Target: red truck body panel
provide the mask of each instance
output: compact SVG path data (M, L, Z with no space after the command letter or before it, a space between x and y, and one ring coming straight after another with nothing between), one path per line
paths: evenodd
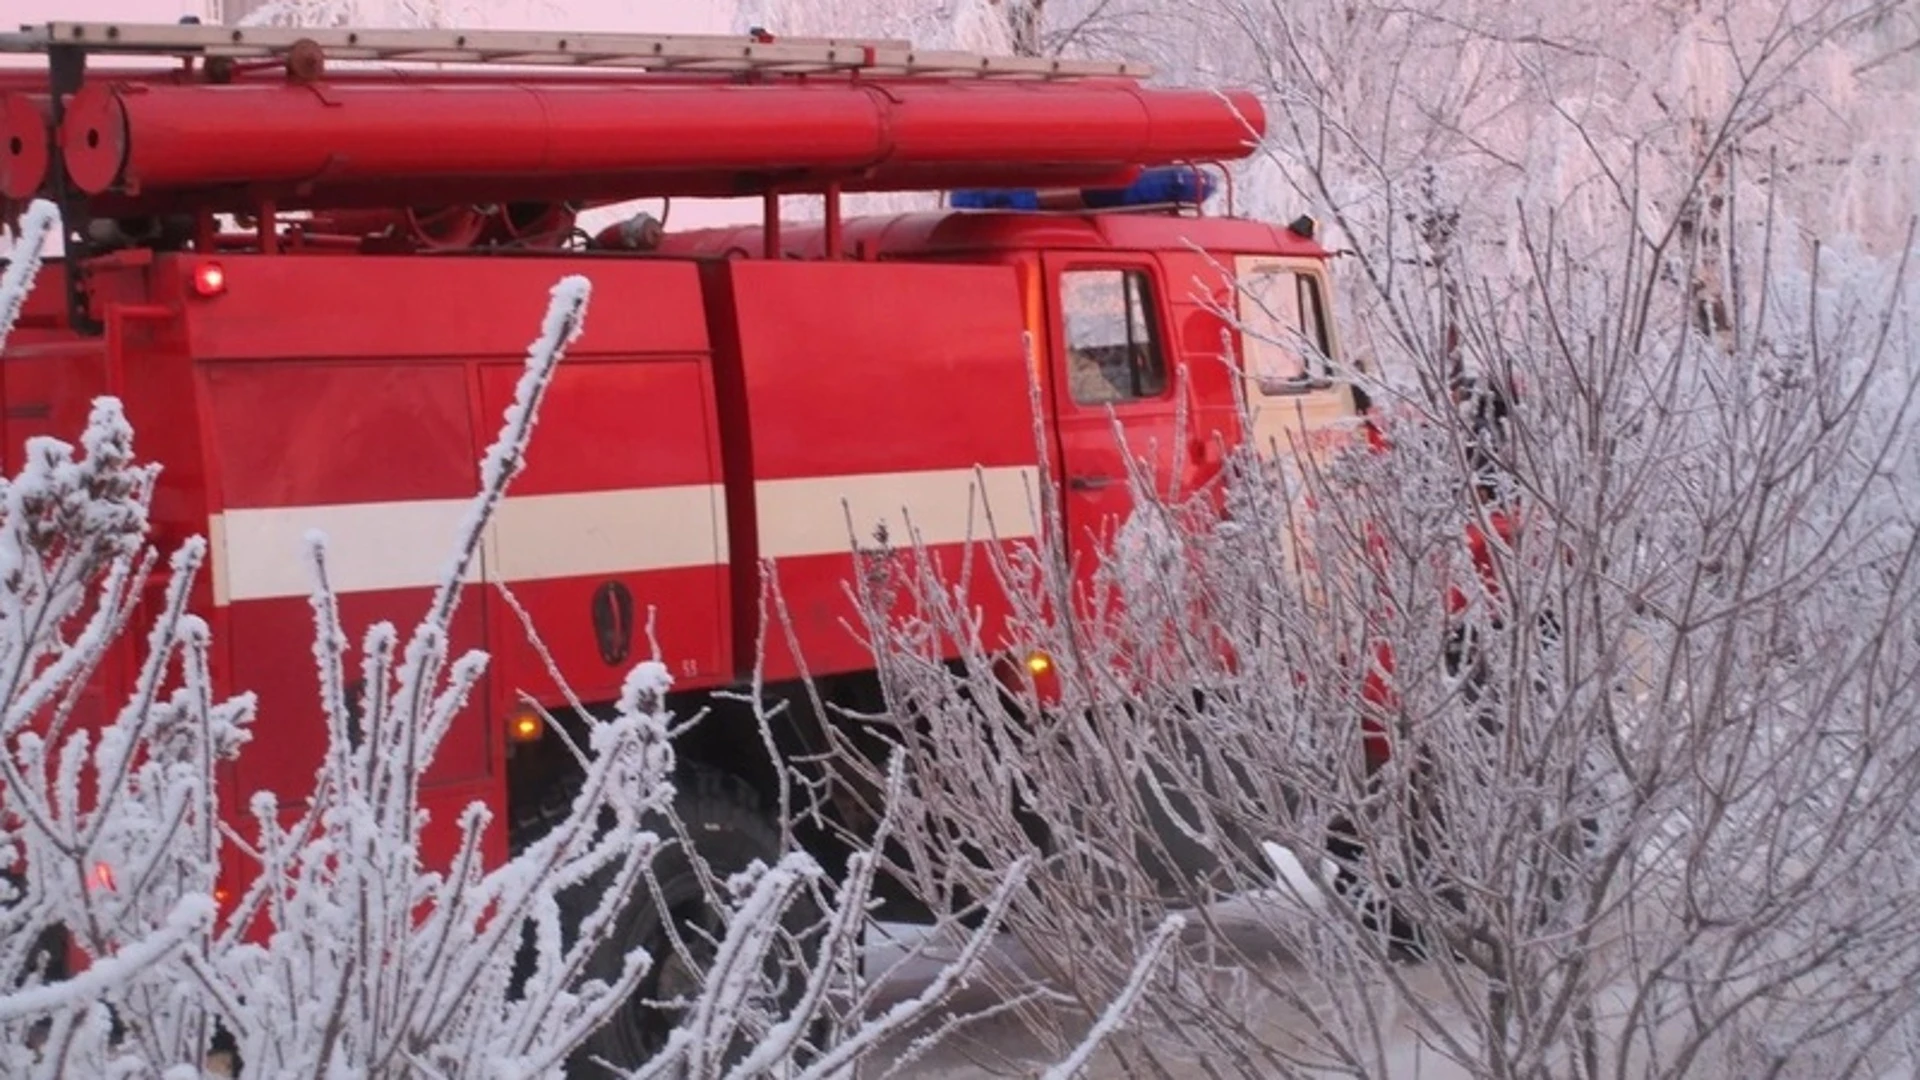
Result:
M1017 279L1007 266L742 261L724 266L727 302L721 310L735 325L726 407L730 435L741 448L734 477L737 654L751 661L761 596L749 571L770 560L804 658L792 656L785 626L769 625L765 677L781 681L802 673L827 674L871 668L872 656L855 634L858 614L845 591L854 571L852 549L876 547L875 527L885 524L891 546L904 549L917 538L945 568L955 570L966 542L987 540L989 503L1003 541L1036 536L1037 450ZM1004 602L983 596L990 637Z
M658 651L684 691L736 686L756 673L769 682L870 670L852 590L868 570L853 551L922 544L950 582L963 579L987 647L1002 647L1007 608L977 544L1033 544L1046 528L1040 501L1056 482L1079 573L1087 573L1130 508L1123 453L1146 454L1156 482L1180 496L1203 486L1239 439L1235 401L1232 259L1245 252L1321 262L1312 242L1258 223L1159 216L944 213L846 222L850 259L825 259L820 228L799 225L782 234L795 259L738 258L763 242L757 229L671 235L656 256L622 257L123 252L99 258L88 280L105 334L82 339L61 325L60 268L49 267L0 370L12 454L30 433L72 438L94 393L122 396L144 454L164 465L152 519L163 548L199 532L212 541L209 572L193 599L216 629L215 675L224 691L259 694L256 742L229 774L225 812L237 821L259 790L292 800L309 790L326 738L317 702L306 534L327 534L329 578L354 633L379 620L410 628L436 588L555 279L583 272L595 285L585 330L563 361L543 407L527 464L496 516L464 594L453 646L492 653L487 679L448 736L428 777L429 860L449 853L459 806L507 801L507 724L524 693L552 706L564 701L514 602L580 700L611 701L629 665ZM1120 268L1141 274L1170 374L1165 386L1139 400L1087 404L1070 393L1061 274ZM1181 408L1196 418L1185 444L1172 439ZM221 271L210 296L195 287L208 266ZM504 828L488 835L488 855L504 856Z
M6 352L9 439L36 432L72 437L94 392L123 396L143 453L164 466L152 518L163 547L202 532L213 547L193 604L214 624L220 687L259 694L257 740L229 776L228 814L265 789L289 801L308 789L325 747L313 665L308 532L327 535L328 576L350 629L388 620L405 630L425 611L477 484L477 462L509 403L549 285L564 273L585 272L596 288L584 332L563 361L541 412L527 466L502 504L462 600L453 645L492 653L487 680L447 737L429 776L428 809L444 824L469 800L503 801L504 726L523 692L554 706L564 699L502 587L523 607L571 688L583 701L611 701L628 666L658 649L684 690L733 685L751 675L762 633L768 681L867 670L873 663L856 632L854 543L872 549L879 524L897 549L918 541L956 579L971 538L1008 543L1037 537L1041 491L1024 294L1014 267L1002 264L633 260L485 259L255 254L108 259L92 277L112 329L102 340L37 326L60 278L45 273L31 324ZM1004 621L1005 602L977 572L973 598L990 642ZM213 297L195 294L195 273L217 261L223 286ZM763 613L763 566L778 584L780 604Z
M202 521L155 517L162 533L205 531L214 543L205 602L215 618L225 687L258 692L262 725L236 774L235 807L263 788L287 797L306 790L324 749L312 657L311 573L302 554L309 529L327 534L329 576L349 628L389 620L404 630L417 621L443 574L477 484L477 463L509 404L547 287L570 268L552 260L419 261L335 256L284 258L254 255L220 259L226 290L210 299L171 289L191 363L131 401L175 403L174 430L202 432L200 455L155 448L133 407L143 449L158 456L181 493L204 489ZM632 625L615 651L597 641L593 593L612 582L668 614L657 623L659 649L689 684L714 684L731 678L718 425L697 271L690 263L628 262L594 268L601 299L551 389L528 467L499 511L454 626L454 649L485 648L494 655L480 693L454 724L428 777L437 821L452 822L457 807L475 798L501 803L502 726L521 690L554 704L561 697L516 613L495 586L507 588L526 609L574 690L589 700L611 700L628 665L650 647ZM185 282L202 260L162 256L151 270L157 281Z

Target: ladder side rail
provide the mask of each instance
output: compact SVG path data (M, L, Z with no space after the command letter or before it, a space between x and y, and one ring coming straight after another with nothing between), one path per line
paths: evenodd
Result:
M898 77L1148 77L1151 69L1137 63L986 55L962 51L920 50L897 40L862 41L836 38L758 39L743 36L402 29L305 28L54 22L0 37L0 51L39 52L58 47L81 47L92 53L266 59L288 55L299 42L310 41L331 59L421 63L482 63L551 66L629 67L647 70L757 71L778 74L861 72Z

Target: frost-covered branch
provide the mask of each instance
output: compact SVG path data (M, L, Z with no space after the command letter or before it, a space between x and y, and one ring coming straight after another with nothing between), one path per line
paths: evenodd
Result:
M144 586L155 556L144 544L154 468L138 464L118 402L100 399L78 449L47 438L28 443L24 467L0 491L0 868L0 1059L6 1076L57 1077L102 1070L131 1077L194 1076L220 1052L247 1076L532 1076L584 1071L607 1042L606 1029L628 1024L663 964L691 962L694 979L667 1038L646 1057L641 1073L689 1077L848 1074L910 1028L954 1015L954 993L975 976L1022 875L1014 866L971 946L909 1000L886 1007L859 964L874 884L872 862L856 859L838 884L802 853L725 870L708 863L678 797L693 778L675 760L668 670L656 660L637 664L608 708L577 708L579 775L555 791L540 831L519 833L506 863L486 866L481 835L502 825L479 803L458 816L452 855L440 866L424 861L420 781L485 670L484 654L452 654L453 630L487 526L530 449L542 398L586 316L589 282L574 276L559 282L496 440L481 462L481 481L424 618L406 636L386 622L362 630L356 658L330 575L324 535L308 536L318 711L276 720L322 724L326 745L314 783L287 814L271 792L250 800L251 831L221 820L219 778L248 742L253 696L220 699L211 677L211 633L188 603L209 547L196 536L171 554L164 590ZM712 926L674 926L670 949L632 936L681 865L707 884ZM136 617L147 620L143 647L124 687L99 682ZM215 882L237 853L241 878ZM103 686L116 700L103 708L90 693Z
M41 265L46 239L51 236L59 221L57 206L46 200L34 200L22 216L12 251L4 271L0 271L0 348L4 346L21 312L28 292Z
M984 893L990 868L1033 859L1032 896L1006 917L1029 970L995 979L1010 999L1037 982L1074 1003L1034 1002L1021 1016L1054 1051L1095 1020L1169 905L1190 919L1191 933L1168 947L1169 976L1138 999L1139 1030L1109 1046L1119 1071L1176 1074L1223 1061L1251 1076L1402 1075L1419 1055L1471 1076L1875 1075L1907 1068L1920 916L1903 886L1920 870L1909 811L1920 784L1919 650L1916 371L1920 369L1909 231L1809 244L1805 203L1822 189L1783 168L1756 169L1752 150L1822 69L1816 43L1854 32L1853 7L1799 9L1718 40L1695 26L1683 60L1714 79L1676 125L1624 109L1601 116L1556 93L1569 115L1523 132L1528 153L1558 153L1552 171L1515 171L1516 188L1462 180L1461 153L1421 169L1421 151L1491 141L1548 73L1529 69L1475 97L1512 43L1396 10L1337 25L1306 9L1247 5L1282 71L1310 74L1274 114L1311 188L1347 216L1336 236L1375 268L1349 286L1371 296L1340 327L1385 445L1233 463L1222 522L1133 471L1134 515L1089 581L1064 582L1051 540L976 565L1014 595L1013 655L1046 654L1059 697L1004 685L1004 654L970 651L957 671L936 661L944 642L974 640L966 593L909 543L880 560L864 607L911 786L881 870L937 905ZM873 764L843 744L836 764L850 788L876 784ZM1435 42L1466 33L1472 69ZM1353 62L1391 44L1393 64Z

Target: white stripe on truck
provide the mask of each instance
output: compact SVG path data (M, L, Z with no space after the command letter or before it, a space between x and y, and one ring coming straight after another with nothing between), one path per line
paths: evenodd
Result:
M1036 466L984 468L816 477L757 483L756 512L762 557L782 558L848 553L856 540L862 548L874 547L876 527L885 524L890 546L908 548L915 536L928 545L960 543L970 539L1022 539L1037 535L1034 501L1041 495Z
M328 577L339 594L437 586L472 500L463 498L227 510L208 522L215 604L306 596L313 586L303 538L313 530L326 534ZM527 495L504 498L488 531L483 552L486 579L513 582L721 565L728 560L723 489L717 484ZM884 521L896 546L908 544L902 507L926 544L947 544L988 536L984 507L992 507L995 534L1004 540L1036 536L1037 471L1032 465L981 470L955 469L766 481L755 486L762 556L781 558L848 553L850 507L854 535L870 546L875 527ZM467 581L480 581L481 566L470 568Z
M337 593L435 587L442 578L472 500L463 498L230 510L215 516L209 530L215 547L215 604L308 595L313 585L303 538L314 529L326 534L328 575ZM622 572L707 566L726 561L722 489L715 484L507 497L498 508L482 547L487 578L515 582ZM471 566L466 581L479 581L482 566Z

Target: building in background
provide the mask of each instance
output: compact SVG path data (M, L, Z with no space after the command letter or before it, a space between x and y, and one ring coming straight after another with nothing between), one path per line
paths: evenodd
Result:
M220 24L236 24L248 15L266 4L269 0L206 0L207 13L203 16L208 22Z
M452 21L442 0L198 0L206 9L202 20L228 26L250 21L279 26L335 26L358 25L389 27L447 26ZM484 16L506 15L509 22L525 19L503 10L515 6L502 0L481 0L465 5L465 18L476 26L486 26L492 21ZM540 0L524 5L531 10L540 3L553 8L558 15L561 5ZM276 8L270 17L262 18L262 9Z

